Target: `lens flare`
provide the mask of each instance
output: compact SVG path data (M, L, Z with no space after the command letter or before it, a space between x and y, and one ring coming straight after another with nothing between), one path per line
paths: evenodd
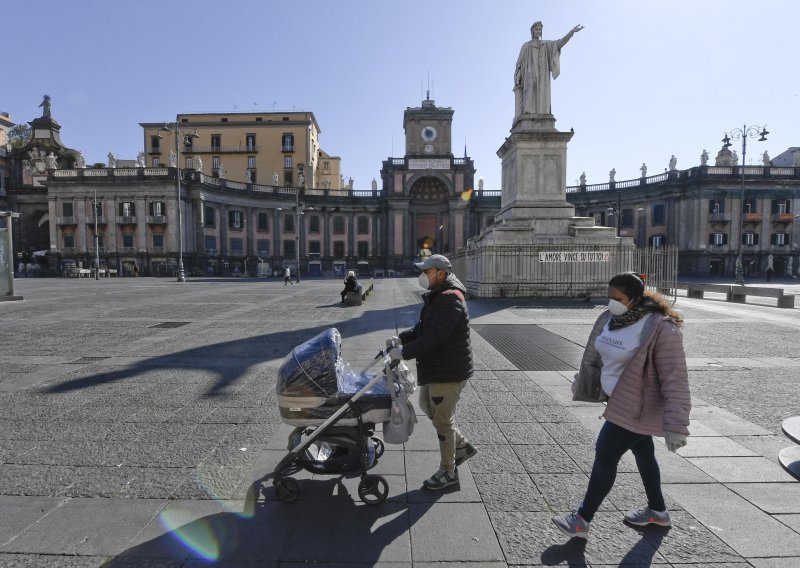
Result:
M219 538L211 524L206 519L198 519L187 522L187 513L176 509L166 509L159 514L159 521L163 527L169 531L169 536L177 543L194 554L199 555L203 560L212 561L218 560L220 556Z
M468 189L467 189L461 193L461 199L465 201L469 201L471 199L474 190L472 188Z

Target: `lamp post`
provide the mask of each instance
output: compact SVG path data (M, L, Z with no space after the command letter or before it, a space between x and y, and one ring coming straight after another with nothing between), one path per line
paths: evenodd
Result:
M735 269L735 285L744 285L744 274L742 254L742 249L744 218L745 164L746 166L746 142L748 137L755 138L758 136L758 141L765 141L768 133L765 126L752 125L748 127L745 123L742 128L737 128L725 134L722 140L725 148L732 146L731 140L742 140L742 159L740 167L741 175L740 206L740 228L738 252Z
M98 213L97 192L95 186L94 191L94 199L93 203L94 215L94 233L95 255L95 279L99 281L99 244L98 221Z
M295 249L296 271L296 282L300 284L300 216L305 214L305 211L313 211L314 207L305 207L303 203L300 200L300 192L302 188L298 187L296 190L296 204L291 208L294 214L295 220L295 238L296 244ZM283 207L278 207L277 211L285 211Z
M179 137L187 140L199 137L195 130L181 129L177 121L172 123L165 123L160 132L172 132L175 140L176 174L177 209L178 213L178 240L179 244L178 271L177 282L186 282L186 277L183 262L183 229L181 199L181 179Z
M614 206L609 207L605 208L608 213L614 215L615 219L616 237L620 237L620 231L621 225L620 221L621 213L621 191L617 189L617 197Z

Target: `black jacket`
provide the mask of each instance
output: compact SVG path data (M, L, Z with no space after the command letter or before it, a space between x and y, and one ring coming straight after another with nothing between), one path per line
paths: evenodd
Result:
M424 304L417 324L412 328L400 334L403 359L417 359L417 372L419 385L432 383L459 382L468 379L473 375L473 367L468 310L466 304L455 291L461 291L462 298L466 293L465 286L451 273L443 284L423 295Z
M344 292L353 292L358 290L358 283L356 278L348 276L344 281L344 287L345 285Z

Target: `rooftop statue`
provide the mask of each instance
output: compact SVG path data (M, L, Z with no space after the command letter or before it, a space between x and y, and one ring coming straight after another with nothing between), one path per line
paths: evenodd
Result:
M42 117L51 117L51 97L45 93L42 103L38 106L43 108L43 112Z

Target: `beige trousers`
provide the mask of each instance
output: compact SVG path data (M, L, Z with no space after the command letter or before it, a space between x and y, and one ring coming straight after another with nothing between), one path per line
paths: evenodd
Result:
M420 386L419 399L420 407L426 415L431 419L439 440L440 450L440 468L452 473L455 468L455 453L456 447L463 447L466 442L464 437L455 424L455 414L457 404L466 381L457 382L435 383Z

